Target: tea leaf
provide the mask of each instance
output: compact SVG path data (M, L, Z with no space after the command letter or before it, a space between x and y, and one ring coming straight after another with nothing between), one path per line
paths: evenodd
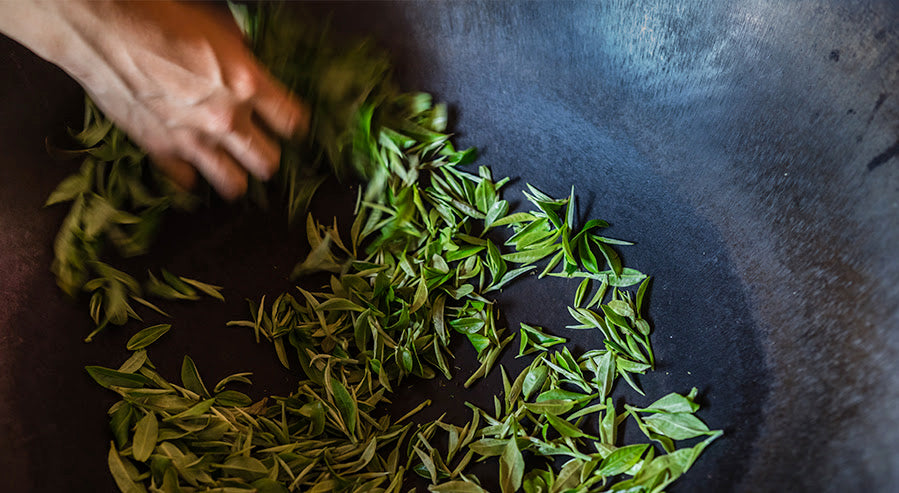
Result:
M131 419L134 411L131 405L123 401L119 401L116 405L115 409L110 409L110 426L115 442L116 446L123 449L128 441L130 435Z
M552 427L564 437L569 438L580 438L585 437L596 440L596 438L585 433L575 426L563 419L552 413L545 413L544 416Z
M689 413L656 413L644 419L647 426L652 431L671 438L675 440L683 440L710 433L708 427L694 415Z
M189 356L184 356L181 369L181 378L183 386L194 393L203 397L209 397L209 393L205 386L193 361Z
M166 421L170 421L201 416L209 411L215 403L219 403L220 405L224 405L217 394L216 398L207 399L198 403L166 420Z
M255 480L260 478L268 473L268 468L256 458L239 455L228 458L223 464L215 465L219 468L233 475L249 481Z
M156 447L158 432L158 422L154 412L149 412L137 423L134 434L132 455L136 461L145 462Z
M524 380L522 390L524 399L528 399L533 393L540 390L543 386L548 374L548 367L540 365L542 366L532 366L525 370L527 374Z
M693 413L697 411L699 406L693 399L697 392L697 388L693 388L688 396L683 396L676 393L671 393L659 399L646 408L641 410L645 412L683 413Z
M480 331L485 326L485 322L479 318L471 317L466 317L449 321L449 325L458 332L465 334L474 334Z
M648 444L636 444L623 447L617 449L605 458L603 460L596 474L604 476L612 476L624 473L639 462L643 454L649 446Z
M366 309L344 298L333 298L319 304L316 308L317 311L351 311L362 312Z
M125 373L133 373L137 371L149 361L145 350L138 350L121 365L117 371Z
M540 260L551 254L555 253L561 246L557 244L553 244L548 246L536 249L520 251L503 255L502 256L503 260L515 263L525 264L529 264Z
M222 287L205 283L184 277L179 276L180 280L189 285L214 298L218 299L224 303L225 299L221 293Z
M126 459L120 456L119 452L115 448L114 444L110 443L110 449L108 455L108 465L111 473L119 489L123 493L145 493L146 491L143 485L135 480L137 474L133 465Z
M590 281L588 278L584 278L579 285L576 291L573 304L574 307L580 307L587 292L589 287Z
M500 460L500 485L503 493L509 493L517 491L521 487L525 466L523 456L518 448L516 439L510 439L504 448Z
M131 373L121 372L97 366L87 366L85 368L90 376L100 385L106 388L118 387L131 388L140 388L147 384L148 380L143 376Z
M506 216L502 218L496 220L491 224L493 227L504 226L524 222L533 221L537 219L537 217L529 213L523 212L518 212Z
M346 388L343 384L336 380L332 380L332 384L334 400L337 407L343 420L346 425L347 431L352 438L355 434L357 415L357 407L355 399Z
M443 483L439 485L430 485L427 490L434 493L489 493L479 486L473 483L465 481L456 480Z
M215 404L225 407L245 407L252 404L252 400L246 395L240 392L232 390L225 390L215 395Z
M143 329L130 338L126 345L127 350L136 351L145 348L157 340L171 329L171 324L157 324Z
M221 380L215 385L214 390L215 393L219 393L224 390L225 386L233 382L238 382L247 384L251 384L251 380L247 377L253 374L245 371L244 373L239 373L227 376Z

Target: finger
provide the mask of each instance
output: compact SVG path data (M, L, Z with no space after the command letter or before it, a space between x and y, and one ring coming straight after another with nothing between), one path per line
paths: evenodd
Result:
M187 148L186 152L191 161L211 186L225 199L232 200L244 194L247 188L247 172L235 162L233 158L223 149L216 146L212 146L204 142L196 142Z
M151 155L150 158L154 165L178 186L185 190L192 189L196 182L197 173L195 168L186 161L175 156L155 155Z
M280 148L277 142L254 123L248 120L242 127L240 132L233 132L226 134L220 143L231 155L241 165L256 177L262 180L267 180L277 171L280 159Z
M286 88L264 72L260 77L258 90L254 100L254 110L267 126L281 137L290 138L305 136L309 128L309 111L305 104L292 95Z

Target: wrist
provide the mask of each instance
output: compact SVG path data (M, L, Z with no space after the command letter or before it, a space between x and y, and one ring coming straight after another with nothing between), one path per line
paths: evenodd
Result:
M114 15L116 1L74 0L38 0L4 1L0 0L0 32L19 42L44 59L60 67L76 79L83 83L92 78L91 72L100 68L103 55L100 48L104 34L103 16Z

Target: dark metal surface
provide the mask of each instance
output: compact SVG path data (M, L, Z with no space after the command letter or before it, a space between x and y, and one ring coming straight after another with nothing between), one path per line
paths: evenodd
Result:
M649 398L698 386L703 396L702 418L727 432L672 491L893 491L899 482L899 110L899 7L893 2L756 2L473 2L319 5L316 10L333 10L335 30L370 33L395 54L404 88L429 90L453 106L460 142L482 148L482 160L497 175L517 177L506 196L514 199L527 181L558 197L575 184L582 217L602 217L614 223L608 234L639 242L623 251L626 262L655 276L650 307L660 370L640 380ZM88 345L80 342L90 325L83 308L60 295L49 272L52 238L64 211L40 209L43 199L73 165L53 162L43 151L43 138L79 121L80 99L77 85L5 38L0 43L0 439L0 484L12 491L113 491L105 466L107 393L94 387L81 369L84 364L116 365L125 355L126 332L111 333ZM284 230L280 218L221 207L198 218L174 218L151 262L228 285L231 301L286 288L284 272L302 252L302 241ZM160 368L173 375L182 354L190 353L211 379L244 369L256 372L254 396L289 391L293 376L279 368L268 347L252 345L250 334L222 327L226 320L244 315L242 304L209 304L177 308L178 327L155 350ZM510 288L501 298L508 323L533 322L562 332L574 283L526 283ZM438 399L430 412L462 417L461 399L484 400L497 387L489 382L467 393L457 381L433 382L403 391ZM349 196L335 187L315 209L329 216ZM575 341L582 348L596 343L583 337Z

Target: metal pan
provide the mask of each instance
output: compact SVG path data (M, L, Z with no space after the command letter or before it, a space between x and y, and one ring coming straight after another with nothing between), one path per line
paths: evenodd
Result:
M514 199L527 181L559 197L574 183L582 217L602 217L614 223L608 234L638 242L622 252L627 263L655 276L650 305L659 370L640 380L648 396L700 387L705 421L727 432L670 492L844 491L892 492L899 483L899 116L899 8L895 2L661 1L649 2L491 2L316 4L317 16L333 10L332 24L338 32L371 34L394 55L403 87L430 91L452 105L459 143L481 147L481 163L492 167L495 175L517 177L506 196ZM81 368L87 364L115 365L125 357L126 331L111 332L90 345L80 341L91 327L83 308L59 293L49 272L53 237L64 211L40 209L46 195L75 165L55 162L44 152L43 139L79 122L80 91L67 77L5 38L0 43L0 439L0 483L12 491L115 491L104 465L109 436L105 411L113 397L93 385ZM174 217L148 262L225 284L231 300L289 289L285 273L303 252L302 236L284 229L282 217L221 206L198 217ZM226 320L245 316L243 305L206 303L174 310L180 327L158 345L154 359L163 372L174 373L182 355L189 352L210 379L246 369L256 372L254 396L290 391L295 376L279 367L269 348L252 344L250 334L223 327ZM500 299L510 327L522 321L560 328L569 323L564 308L575 286L564 281L548 285L526 282L506 291ZM497 383L487 382L466 393L459 382L433 382L402 391L398 402L418 402L424 393L437 400L431 410L464 417L460 402L489 398ZM347 192L335 183L314 207L318 214L346 213ZM574 341L581 349L596 343L583 337ZM622 390L619 399L640 399Z

